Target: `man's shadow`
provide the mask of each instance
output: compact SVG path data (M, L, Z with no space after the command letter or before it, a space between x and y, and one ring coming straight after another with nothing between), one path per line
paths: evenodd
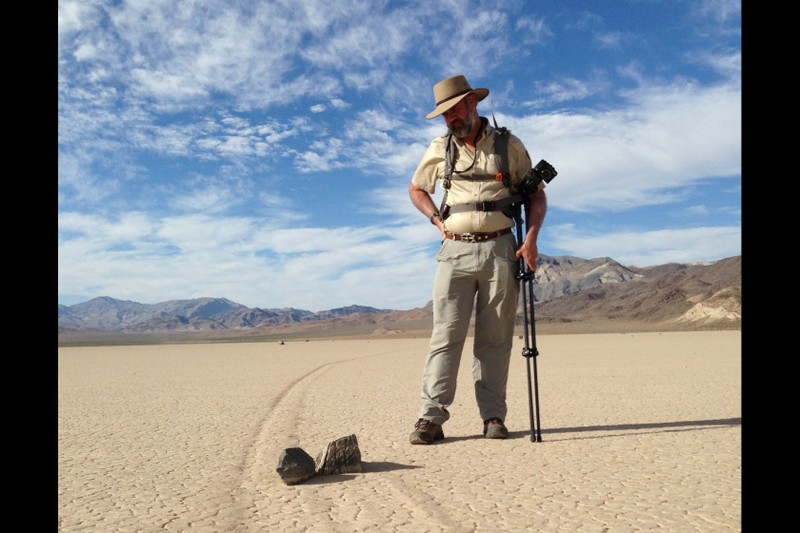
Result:
M556 441L603 438L615 437L625 435L662 432L693 431L724 427L741 426L741 417L735 418L687 421L642 423L584 426L541 429L542 441L545 441L544 435L556 435L565 434L564 438L546 439L551 442ZM483 434L449 437L437 444L477 439L484 439ZM532 431L512 431L508 433L510 439L532 437ZM580 436L574 434L604 432L606 434Z
M606 438L639 434L665 432L688 431L695 431L719 428L740 426L742 422L740 417L736 418L667 422L640 423L568 427L544 429L540 430L542 435L565 435L559 438L542 438L542 442L553 442L586 439ZM420 466L383 461L365 462L361 463L362 468L361 473L374 473L398 470L424 468ZM348 481L355 478L358 474L337 474L333 475L317 476L308 480L305 484L322 484ZM448 437L432 445L440 445L467 440L484 439L483 434ZM514 431L509 433L509 439L524 438L533 438L533 431ZM581 433L598 433L602 434L580 436Z

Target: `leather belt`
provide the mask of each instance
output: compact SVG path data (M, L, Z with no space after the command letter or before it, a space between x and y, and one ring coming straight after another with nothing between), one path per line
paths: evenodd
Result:
M455 234L447 232L445 234L445 238L458 241L473 243L484 242L512 232L511 228L506 228L506 229L485 233L467 233Z

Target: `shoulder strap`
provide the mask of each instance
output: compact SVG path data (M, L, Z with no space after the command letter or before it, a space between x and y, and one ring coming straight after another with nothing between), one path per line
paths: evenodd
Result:
M454 166L454 155L451 150L452 132L447 135L445 155L445 174L442 181L443 195L439 209L439 212L443 218L442 220L448 216L445 210L447 197L449 188L450 188L452 175Z
M495 129L494 148L499 164L502 175L502 180L505 186L510 189L512 184L509 170L508 153L508 139L511 131L504 127L498 127L495 121Z
M442 186L445 191L450 188L452 174L453 174L455 156L452 150L452 132L447 135L445 155L445 173L442 182Z

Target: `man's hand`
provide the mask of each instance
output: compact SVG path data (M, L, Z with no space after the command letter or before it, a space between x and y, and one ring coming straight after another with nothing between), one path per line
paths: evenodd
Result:
M445 233L444 224L441 218L440 217L436 217L433 222L434 224L440 232L443 240L445 239Z

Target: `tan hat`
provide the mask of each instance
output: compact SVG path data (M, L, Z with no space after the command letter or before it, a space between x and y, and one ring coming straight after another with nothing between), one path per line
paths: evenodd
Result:
M462 75L457 75L438 82L433 88L434 98L436 105L435 109L426 115L426 119L432 119L442 114L454 106L466 96L471 93L476 94L477 101L481 101L489 94L489 90L484 88L472 89L465 77Z

